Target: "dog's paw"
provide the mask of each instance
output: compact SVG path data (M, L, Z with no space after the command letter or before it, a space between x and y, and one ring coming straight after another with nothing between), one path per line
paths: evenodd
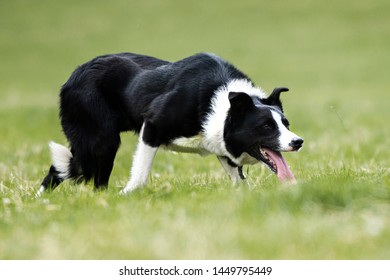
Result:
M130 192L125 190L127 189L125 188L121 190L120 189L119 195L125 195L129 193Z
M119 193L121 195L126 195L131 193L132 192L137 188L135 187L131 187L127 186L123 188Z

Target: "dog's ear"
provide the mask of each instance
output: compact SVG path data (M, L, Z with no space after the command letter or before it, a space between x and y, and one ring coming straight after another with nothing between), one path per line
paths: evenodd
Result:
M229 92L230 110L230 116L233 118L239 117L244 115L249 110L254 107L254 104L252 98L247 94L243 92Z
M262 99L262 103L266 105L275 106L279 107L283 113L283 107L280 99L280 95L282 92L286 92L290 90L289 89L285 87L278 87L274 89L270 95L270 96L265 99Z

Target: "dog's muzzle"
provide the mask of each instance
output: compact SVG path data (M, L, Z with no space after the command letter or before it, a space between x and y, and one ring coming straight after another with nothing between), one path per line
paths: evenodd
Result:
M299 138L296 138L292 139L292 140L289 144L289 145L292 149L292 151L298 151L303 145L304 140L303 139L298 137Z

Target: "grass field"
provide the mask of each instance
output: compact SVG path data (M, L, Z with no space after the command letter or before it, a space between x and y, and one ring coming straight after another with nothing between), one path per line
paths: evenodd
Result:
M357 1L272 1L157 1L45 1L13 0L0 2L0 259L390 259L390 253L390 100L388 91L390 87L390 27L389 22L390 4L389 0ZM269 93L276 86L287 86L291 91L283 95L285 110L294 131L306 140L301 152L284 156L298 180L298 186L284 187L267 169L259 165L245 168L250 186L232 187L216 158L159 152L154 163L150 182L146 188L123 198L117 194L127 181L136 139L132 134L124 134L107 193L95 193L90 184L76 186L67 182L54 192L37 199L33 196L51 163L47 143L51 140L65 144L58 119L58 90L76 66L97 55L124 51L139 52L171 60L176 60L200 51L214 52L234 63Z

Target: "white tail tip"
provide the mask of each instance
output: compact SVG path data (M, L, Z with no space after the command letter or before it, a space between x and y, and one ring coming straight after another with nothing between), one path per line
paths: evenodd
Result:
M73 156L69 149L66 147L62 145L58 144L54 142L50 142L49 145L51 152L52 163L55 168L59 174L59 176L63 179L69 178L70 174L70 160L71 160Z

